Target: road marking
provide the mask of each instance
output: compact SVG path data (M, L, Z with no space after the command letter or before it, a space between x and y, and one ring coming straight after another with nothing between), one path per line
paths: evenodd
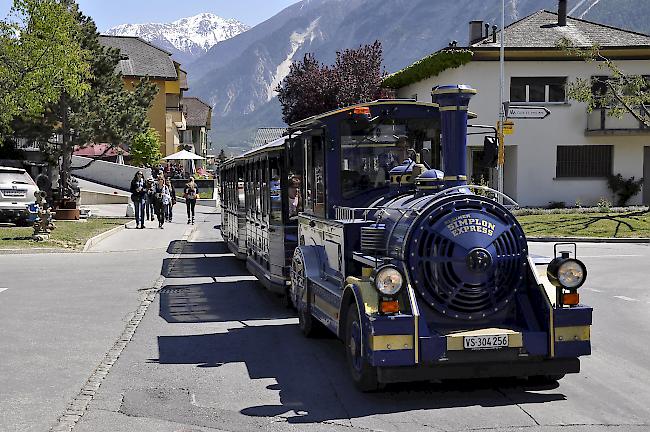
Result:
M618 255L594 255L590 256L586 255L582 255L578 258L602 258L623 257L643 257L646 255L634 254L620 254Z
M599 293L602 293L602 291L597 289L589 288L583 288L583 290Z
M9 289L7 288L0 288L0 293L4 292L5 291Z
M622 300L631 302L635 302L639 301L639 300L632 298L624 296L614 296L614 298L617 298Z

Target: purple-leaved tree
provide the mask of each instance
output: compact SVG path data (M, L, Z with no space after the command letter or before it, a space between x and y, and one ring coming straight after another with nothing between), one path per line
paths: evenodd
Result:
M382 70L383 53L381 43L377 41L372 44L361 46L357 49L347 49L336 54L336 63L332 66L327 66L317 61L313 54L306 54L303 59L292 64L288 75L276 89L282 108L283 120L288 124L343 106L349 106L360 102L372 100L384 96L380 85L385 74Z

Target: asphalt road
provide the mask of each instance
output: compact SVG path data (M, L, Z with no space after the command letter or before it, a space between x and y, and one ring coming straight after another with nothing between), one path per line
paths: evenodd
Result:
M172 254L168 253L168 245L189 230L178 207L178 223L167 224L165 230L159 230L156 222L149 222L149 230L125 230L100 243L88 253L64 253L0 255L0 432L26 432L47 431L63 413L66 406L77 393L108 350L120 335L140 303L143 289L151 288L161 272L161 262Z
M589 281L582 291L583 301L594 306L593 355L582 360L582 373L568 376L555 386L533 387L524 381L472 381L441 384L412 384L391 386L381 393L363 394L355 391L346 372L342 344L334 338L303 339L291 312L281 306L277 298L263 290L247 272L244 265L229 255L214 227L219 224L217 215L208 219L184 247L181 259L164 263L165 284L127 348L112 369L75 431L83 432L154 431L392 431L645 431L650 429L650 345L648 340L650 303L649 280L650 247L638 245L581 245L578 252L589 268ZM533 253L548 253L550 245L532 244Z
M74 432L315 431L643 431L650 430L650 338L649 246L643 245L580 244L578 252L589 268L589 281L582 290L582 300L594 307L593 354L583 359L581 374L567 376L557 386L533 387L522 381L473 381L438 384L419 383L390 386L381 393L361 394L354 389L346 371L342 343L331 337L305 340L298 330L296 317L251 277L243 264L231 257L218 234L219 216L205 213L189 242L178 241L189 228L179 222L162 230L127 230L99 244L91 254L0 255L0 432L47 431L97 367L130 320L142 297L140 290L148 288L163 274L165 284L139 325L134 336L108 374ZM551 245L531 243L532 253L550 254Z

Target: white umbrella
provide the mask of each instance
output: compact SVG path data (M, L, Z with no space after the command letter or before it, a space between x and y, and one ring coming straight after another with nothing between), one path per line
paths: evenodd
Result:
M203 160L206 159L194 153L190 152L186 150L181 151L173 154L162 159L165 160Z

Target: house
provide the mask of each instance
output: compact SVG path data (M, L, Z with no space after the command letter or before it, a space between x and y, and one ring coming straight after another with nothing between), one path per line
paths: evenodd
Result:
M183 104L186 120L186 129L182 135L182 141L181 145L190 146L189 150L205 158L208 158L208 151L211 150L211 143L209 139L209 131L211 130L212 108L209 104L196 97L183 97Z
M648 183L639 195L632 198L630 204L650 204L650 130L645 128L628 113L621 119L607 116L607 107L588 113L586 105L567 99L566 84L578 78L602 77L607 72L596 63L569 56L556 45L561 38L568 38L575 46L588 48L598 44L603 54L612 60L628 74L650 75L650 36L566 16L566 1L560 1L559 13L542 10L513 23L505 28L505 98L513 105L545 106L552 114L545 119L515 120L514 133L505 137L504 192L524 206L546 206L552 202L563 202L569 206L579 203L593 206L602 196L611 202L613 197L606 180L609 175L620 173L625 177L646 178ZM458 83L468 84L478 90L469 108L479 116L473 123L496 125L499 113L499 51L501 34L480 21L472 21L470 25L470 40L468 46L462 48L454 46L440 50L387 78L384 85L396 90L397 97L430 101L432 88L439 85ZM481 177L495 181L494 171L481 167L483 136L469 136L468 173L476 183Z
M161 144L161 153L165 156L175 153L181 142L181 133L186 130L186 120L182 105L183 94L188 88L186 72L181 69L180 64L173 60L170 53L155 46L138 37L101 35L99 39L104 46L115 48L120 50L122 56L119 67L126 88L131 89L135 87L141 78L146 77L159 88L149 112L150 125L159 133Z

